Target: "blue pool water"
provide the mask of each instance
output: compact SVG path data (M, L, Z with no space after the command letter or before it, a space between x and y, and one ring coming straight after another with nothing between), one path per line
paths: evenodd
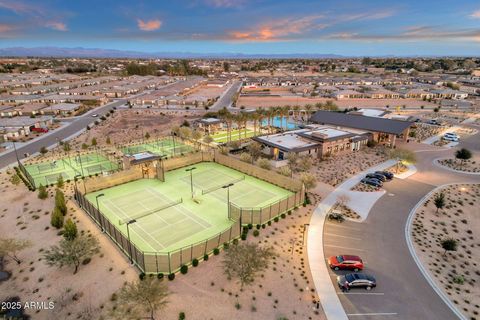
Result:
M286 125L287 130L293 130L298 128L298 125L295 123L290 121L289 122L287 117L283 117L282 121L281 118L282 117L275 117L271 123L272 126L284 129ZM268 124L268 120L266 119L262 121L262 126L267 126Z

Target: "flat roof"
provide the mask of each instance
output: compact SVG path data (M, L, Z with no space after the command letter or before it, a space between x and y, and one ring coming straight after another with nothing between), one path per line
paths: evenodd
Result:
M303 132L308 132L308 129L300 129L277 134L261 136L254 137L253 139L259 142L263 143L272 147L275 147L285 151L297 151L307 150L318 146L320 143L302 138L299 134Z
M411 126L414 122L396 120L381 118L362 116L363 115L346 114L338 112L322 111L316 111L310 119L310 121L315 123L332 125L365 130L393 134L398 135Z
M36 123L41 122L48 121L52 119L53 118L49 116L45 116L37 117L33 118L25 116L18 116L20 117L4 118L0 119L0 127L22 127L35 125Z
M326 128L317 129L311 130L313 131L300 132L299 135L306 138L314 140L322 141L328 141L335 140L340 138L342 139L352 137L354 136L354 134L347 131L340 130L335 128L325 127Z

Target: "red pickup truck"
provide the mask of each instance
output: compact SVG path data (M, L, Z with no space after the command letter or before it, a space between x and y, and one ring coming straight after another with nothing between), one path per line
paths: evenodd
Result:
M49 131L49 129L44 127L32 127L34 128L30 128L30 131L34 132L45 133Z

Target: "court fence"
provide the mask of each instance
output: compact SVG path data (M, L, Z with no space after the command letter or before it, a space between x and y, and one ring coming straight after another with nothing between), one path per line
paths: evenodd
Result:
M167 253L161 252L150 252L142 251L132 242L91 203L85 198L85 194L143 178L142 168L135 166L130 169L118 172L107 177L97 177L89 179L84 187L84 194L75 188L75 198L78 204L108 235L143 273L173 273L178 271L182 265L190 265L194 259L200 260L215 249L241 236L241 226L248 224L264 224L301 205L304 201L305 190L302 183L292 179L221 154L214 152L196 152L180 157L163 160L163 164L165 172L201 162L216 162L239 171L292 191L292 194L267 206L254 208L241 208L229 202L229 219L234 222L230 227L212 237Z
M253 207L249 208L245 207L239 207L230 201L229 206L229 211L230 219L237 221L238 220L243 225L249 224L256 225L261 225L281 216L289 211L294 209L302 204L304 200L303 198L304 194L301 192L296 192L273 203L262 207Z
M35 181L28 171L26 169L23 164L19 161L18 162L18 166L19 170L26 180L30 185L31 186L26 185L33 190L35 190L37 186L36 187Z
M91 218L117 245L126 256L130 258L135 265L144 273L161 273L168 274L178 272L182 265L190 265L194 259L201 260L207 255L211 254L214 250L235 239L239 238L241 234L241 228L240 221L236 221L228 228L209 238L169 252L147 252L140 249L121 231L104 216L85 196L81 191L75 188L75 198L78 204Z

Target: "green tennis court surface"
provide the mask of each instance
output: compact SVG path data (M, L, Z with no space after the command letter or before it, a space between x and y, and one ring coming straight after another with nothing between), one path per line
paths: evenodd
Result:
M219 143L224 143L229 141L228 137L231 136L231 140L230 141L234 141L252 137L254 136L254 131L249 129L246 130L246 138L245 135L245 130L243 129L241 130L231 130L230 135L229 135L227 131L220 131L215 134L211 135L211 138L212 136L214 142Z
M122 148L122 152L125 154L135 154L147 151L157 155L165 155L169 157L192 152L194 148L181 142L180 139L166 138L168 139L163 139L146 143L136 145L128 146Z
M200 163L165 173L165 182L155 179L143 179L102 190L89 194L85 197L93 204L96 204L96 194L105 194L98 198L100 211L127 237L126 221L137 220L129 225L130 237L132 241L141 251L168 252L202 241L215 235L231 226L233 222L228 219L227 190L221 187L229 183L235 183L230 188L230 201L241 207L261 207L272 203L292 194L291 192L224 166L214 163ZM195 196L191 197L190 173L184 170L193 167L197 168L192 171L193 188Z
M89 153L91 154L86 154L59 159L51 162L43 162L35 164L30 164L24 165L26 170L32 177L37 187L41 184L45 186L56 183L59 177L62 176L64 180L73 180L76 175L85 176L85 177L99 173L113 171L118 169L118 164L111 162L106 156L96 153Z

